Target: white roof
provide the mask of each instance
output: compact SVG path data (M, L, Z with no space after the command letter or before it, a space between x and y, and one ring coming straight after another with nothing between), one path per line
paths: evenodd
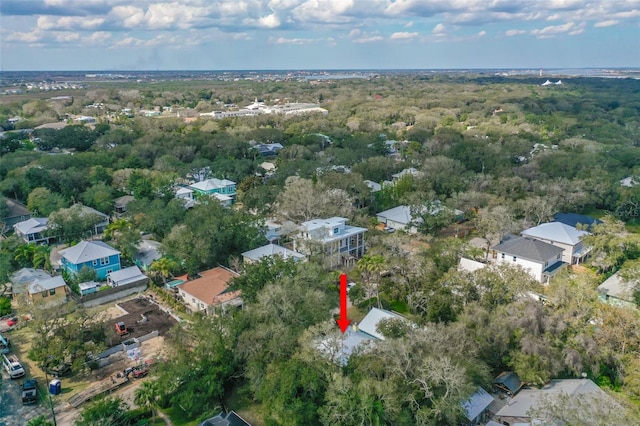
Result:
M458 269L464 271L470 272L474 272L477 270L482 269L486 267L486 264L476 261L462 257L460 260Z
M561 393L563 393L571 397L577 397L581 395L589 395L597 400L610 399L608 395L597 386L594 382L589 379L561 379L553 380L547 385L540 389L523 389L510 400L508 404L501 408L496 414L496 416L503 417L516 417L529 418L528 413L530 409L536 407L541 396L545 395L549 398L553 398Z
M221 202L232 201L233 199L233 197L228 195L216 193L212 194L212 195Z
M314 219L307 221L303 222L301 225L309 231L311 231L325 227L332 228L338 226L345 225L347 220L346 218L338 217L334 217L326 219Z
M90 281L88 282L81 283L78 285L80 290L85 290L97 287L100 285L96 282L94 281Z
M375 215L379 218L382 218L386 220L390 220L397 223L407 225L412 221L411 212L409 206L401 205L388 210L383 211Z
M551 222L547 223L544 223L526 230L521 233L524 236L529 236L537 239L557 242L573 246L579 243L582 237L590 234L586 231L577 229L573 227L560 222Z
M107 277L113 282L119 285L123 285L127 284L147 278L141 271L136 265L116 271L110 272Z
M209 191L217 189L221 189L235 184L237 183L229 180L223 179L212 178L207 180L195 183L189 186L192 188L203 191Z
M36 280L45 280L52 277L45 271L40 269L26 268L22 268L14 273L10 278L11 284L17 285L32 282Z
M103 258L118 254L119 255L121 253L105 243L101 241L83 241L76 245L60 251L61 256L71 263L78 264Z
M42 280L38 279L32 282L29 286L29 293L32 294L50 290L66 286L66 283L62 277L63 276L57 276L48 278Z
M275 244L269 244L264 246L242 253L243 256L249 259L254 260L258 260L264 257L268 256L279 255L285 258L304 259L305 255Z
M598 292L621 300L630 301L634 300L633 294L638 281L628 281L623 279L618 272L616 272L601 284L597 288Z
M397 319L406 320L403 316L383 309L373 307L369 312L363 319L358 326L359 330L379 340L385 340L384 336L379 332L377 331L377 327L380 321L387 319Z
M372 192L376 192L381 190L382 189L382 185L376 182L369 180L364 180L364 183L370 188Z
M14 225L14 229L23 235L27 235L37 233L47 229L48 218L31 218L25 221L19 222Z
M188 194L193 193L193 190L189 188L183 187L179 187L176 191L176 195Z

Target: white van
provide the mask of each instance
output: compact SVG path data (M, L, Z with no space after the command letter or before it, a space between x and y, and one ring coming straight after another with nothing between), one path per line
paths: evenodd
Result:
M3 366L6 372L7 372L11 379L14 379L25 376L25 371L22 365L18 359L15 355L7 355L2 354L2 360Z

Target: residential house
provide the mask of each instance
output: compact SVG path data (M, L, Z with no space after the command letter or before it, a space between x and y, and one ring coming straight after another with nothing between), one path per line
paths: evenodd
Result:
M283 144L277 143L270 143L266 144L257 144L252 147L254 149L262 156L265 157L273 156L277 155L280 150L284 148Z
M135 264L139 267L144 271L148 271L152 263L156 260L160 259L162 255L159 250L162 243L152 240L142 239L137 246L137 252L134 257Z
M80 217L82 217L93 215L97 216L103 220L95 224L93 230L93 234L96 235L103 233L109 223L109 216L97 210L85 205L79 204L75 204L69 208L77 211L78 209Z
M280 256L284 259L292 259L296 262L303 261L307 258L305 255L275 244L268 244L243 253L242 254L244 263L247 264L257 262L266 257Z
M409 322L406 318L394 312L373 307L357 326L360 331L378 340L382 341L386 340L382 333L378 330L378 326L382 320L396 319Z
M83 241L78 244L60 251L61 259L61 267L69 273L76 276L84 265L96 271L96 279L101 280L105 280L108 274L121 269L120 260L120 252L105 243L101 241Z
M589 216L572 213L557 213L553 219L554 222L558 222L577 228L584 229L588 231L594 225L601 224L602 221Z
M521 236L545 242L563 249L562 257L562 261L570 265L579 263L584 260L590 250L584 246L582 239L589 234L587 231L579 230L572 226L567 225L561 222L548 222L522 231Z
M185 208L190 208L195 206L195 200L193 195L194 191L190 188L181 186L176 188L175 193L175 197L183 202Z
M518 375L513 371L502 371L493 381L493 385L496 390L504 393L507 395L512 396L519 392L524 385L521 381Z
M603 301L612 305L636 308L638 306L635 299L635 293L640 290L640 278L629 280L622 277L618 271L607 279L601 284L597 288L599 294L599 298Z
M542 283L548 283L550 278L558 272L566 263L562 262L562 255L565 249L539 240L521 237L516 237L502 242L493 247L495 261L499 264L508 264L521 266L526 270L537 280Z
M494 397L481 387L479 387L477 391L467 400L462 403L466 418L465 426L477 426L485 423L488 419L489 413L489 407L494 401Z
M127 210L127 206L130 202L135 200L134 196L128 195L127 195L114 199L114 208L115 216L119 218L123 217Z
M376 182L369 180L364 180L364 182L370 189L372 193L378 192L381 191L382 187L382 185Z
M107 282L109 286L114 287L118 287L130 284L147 284L149 280L147 276L142 273L138 266L133 266L113 271L107 274Z
M582 379L559 379L553 380L545 386L539 389L523 389L509 400L495 415L495 419L505 425L513 425L518 423L531 424L538 424L539 420L546 420L531 417L530 410L538 408L541 400L555 400L561 395L565 395L568 399L569 404L573 401L577 402L581 399L583 403L577 403L575 407L583 407L591 405L596 407L602 405L610 406L617 403L591 380L584 378Z
M27 295L30 284L36 281L45 281L53 276L41 269L27 268L22 268L14 273L10 278L11 286L11 294L14 299L21 295Z
M241 292L239 290L231 291L229 287L232 279L239 275L228 269L221 267L217 267L212 269L200 272L198 278L186 282L177 286L178 290L178 294L191 312L213 313L215 309L220 309L225 310L229 307L242 306Z
M202 422L197 426L251 426L249 423L234 411L231 411L227 413L221 413Z
M487 264L470 259L461 257L459 262L458 269L459 271L474 272L487 266Z
M189 187L195 191L195 193L202 195L210 195L217 194L229 196L235 199L236 191L236 182L225 179L212 178L189 185Z
M67 296L69 293L69 289L61 275L42 279L36 279L29 284L28 291L28 295L31 302L36 303L48 303L46 304L62 303L66 301Z
M6 213L4 217L0 217L0 222L4 223L4 224L9 230L16 224L27 220L31 218L31 212L27 208L27 207L15 200L5 198L5 203L7 208Z
M376 214L377 221L384 224L389 228L393 228L397 230L402 230L408 233L413 234L417 233L416 220L420 218L413 218L410 207L405 205L401 205L381 212Z
M456 209L452 210L448 210L448 207L443 206L439 200L435 200L428 206L423 206L419 215L416 211L412 212L410 207L405 205L398 206L388 210L376 214L377 219L380 223L384 223L388 227L404 231L411 234L417 233L417 227L423 220L420 214L430 214L434 216L445 210L450 211L457 217L462 217L463 212Z
M332 361L342 365L346 365L351 354L358 350L362 351L373 347L378 342L386 339L378 330L378 326L381 321L389 319L397 319L405 321L410 324L406 318L400 315L390 311L373 307L359 324L354 323L346 329L344 333L340 335L340 340L336 342L331 339L320 339L318 342L318 349L326 355L329 356Z
M48 244L51 238L43 234L47 231L48 218L31 218L27 220L17 223L13 226L15 231L16 235L23 239L27 243L39 243Z
M621 186L630 188L640 184L640 176L629 176L619 181Z
M324 262L325 266L331 269L346 265L352 265L355 261L363 256L365 251L364 238L365 228L346 225L347 218L333 217L326 219L316 219L308 221L302 223L298 234L294 238L294 250L307 255L320 255Z
M422 176L423 174L422 172L412 167L403 170L398 173L392 175L393 182L396 182L401 179L407 176L418 177Z

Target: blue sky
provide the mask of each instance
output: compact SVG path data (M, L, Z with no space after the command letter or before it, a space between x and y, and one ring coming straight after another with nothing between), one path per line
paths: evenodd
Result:
M141 70L310 69L490 68L640 67L640 0L589 1L585 0L166 0L1 0L0 5L0 70Z

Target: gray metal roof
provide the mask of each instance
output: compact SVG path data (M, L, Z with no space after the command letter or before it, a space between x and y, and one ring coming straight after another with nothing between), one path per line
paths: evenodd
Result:
M32 282L29 286L29 293L32 294L54 289L66 286L66 283L62 277L63 276L57 276L48 278L42 280L38 279Z
M387 210L377 213L376 217L386 220L390 220L397 223L407 225L413 220L409 206L405 205L401 205Z
M577 397L581 395L588 395L592 397L594 401L611 400L609 396L592 381L588 379L561 379L553 380L547 385L540 389L523 389L517 394L503 407L495 415L499 417L516 417L529 418L529 410L536 407L540 398L544 395L551 398L563 393L571 397Z
M102 241L82 241L76 245L60 251L60 255L68 261L74 264L78 264L103 258L121 253Z
M564 249L538 240L521 237L517 237L506 241L505 241L493 247L493 250L503 253L507 255L514 256L534 261L543 263L548 261L563 253Z
M360 331L364 332L373 337L380 340L385 340L385 337L381 333L377 331L377 327L380 322L385 319L396 319L407 320L403 316L387 310L377 308L373 307L369 312L363 319L358 326Z
M466 401L461 404L465 410L467 419L471 421L480 415L483 411L489 407L494 400L494 397L490 395L487 391L480 387L479 387L477 391Z
M636 286L640 285L640 280L631 281L623 280L618 271L601 284L599 285L597 289L599 293L614 297L618 299L631 302L635 300L633 296Z
M14 229L23 235L27 235L36 233L41 232L47 229L48 218L30 218L30 219L18 223L14 225Z
M109 279L119 285L123 285L140 280L148 278L141 271L136 265L130 267L111 272L108 275Z
M279 255L286 259L289 258L293 258L297 260L305 259L305 255L278 245L274 244L270 244L242 253L242 256L252 260L256 261L264 257L269 256Z
M560 222L550 222L541 224L523 231L521 235L539 239L557 242L573 246L580 243L582 237L589 234L587 231L579 230L572 226L570 226Z

